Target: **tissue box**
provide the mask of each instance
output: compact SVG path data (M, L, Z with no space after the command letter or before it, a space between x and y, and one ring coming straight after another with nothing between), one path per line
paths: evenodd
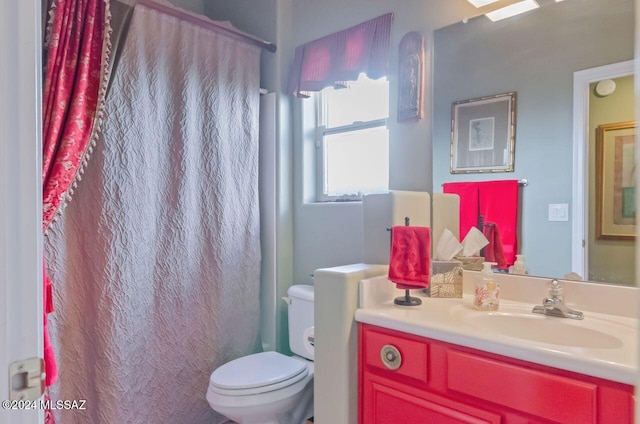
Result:
M462 266L464 270L481 271L483 268L484 257L478 256L480 257L459 257L457 255L454 259L462 262Z
M462 298L463 290L463 264L461 261L453 260L451 261L432 261L432 273L429 288L429 293L430 297L439 298Z

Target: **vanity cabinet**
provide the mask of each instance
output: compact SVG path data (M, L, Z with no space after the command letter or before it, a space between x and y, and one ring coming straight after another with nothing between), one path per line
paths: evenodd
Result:
M359 424L398 424L422 423L447 424L631 424L633 420L633 387L627 385L510 358L366 324L359 324Z

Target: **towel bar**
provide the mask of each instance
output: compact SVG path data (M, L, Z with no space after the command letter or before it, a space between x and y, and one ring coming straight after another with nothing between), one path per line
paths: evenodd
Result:
M518 181L519 186L524 187L528 186L529 182L528 179L524 178L519 180ZM443 183L440 185L442 186L445 184Z

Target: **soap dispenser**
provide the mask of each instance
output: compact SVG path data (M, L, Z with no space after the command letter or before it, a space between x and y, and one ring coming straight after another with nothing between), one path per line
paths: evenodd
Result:
M509 273L514 274L523 275L528 274L527 270L526 269L524 259L524 255L520 254L516 254L516 260L514 263L514 265L509 268Z
M483 262L483 269L476 280L474 294L474 307L478 310L497 310L499 307L500 289L498 284L495 279L494 274L491 267L498 264L494 262Z

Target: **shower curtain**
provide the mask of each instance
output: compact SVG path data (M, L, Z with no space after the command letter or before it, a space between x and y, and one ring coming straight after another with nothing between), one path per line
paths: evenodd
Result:
M53 400L86 399L85 410L55 411L58 424L169 423L219 423L227 420L212 411L205 398L210 372L225 362L258 350L260 246L259 242L258 163L259 49L141 6L136 6L106 103L103 133L73 201L50 230L45 246L50 276L57 282L55 293L56 311L51 318L52 336L59 364L59 382L52 386Z

